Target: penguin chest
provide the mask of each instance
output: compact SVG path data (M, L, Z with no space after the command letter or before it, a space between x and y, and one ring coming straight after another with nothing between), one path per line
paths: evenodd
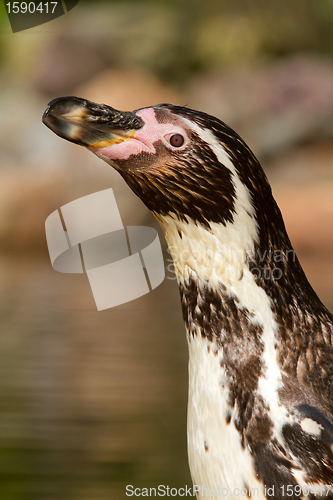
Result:
M228 388L225 372L220 363L221 351L216 349L214 345L200 335L189 338L189 390L188 413L188 448L189 462L192 479L199 499L221 495L226 496L235 496L243 494L261 499L265 499L263 483L259 482L254 471L254 460L248 447L242 446L241 437L234 424L235 410L228 403Z

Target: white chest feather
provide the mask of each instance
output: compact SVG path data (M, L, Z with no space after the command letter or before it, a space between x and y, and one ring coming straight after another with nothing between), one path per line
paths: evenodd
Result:
M249 450L241 447L241 438L232 421L228 423L231 411L227 403L227 389L224 385L224 373L220 365L220 353L214 354L212 347L208 352L208 341L197 334L189 340L189 392L188 415L188 446L189 462L193 483L197 486L198 498L208 498L218 496L218 492L223 490L223 496L229 497L240 495L240 490L251 489L250 495L258 499L264 499L263 486L255 476L253 458Z

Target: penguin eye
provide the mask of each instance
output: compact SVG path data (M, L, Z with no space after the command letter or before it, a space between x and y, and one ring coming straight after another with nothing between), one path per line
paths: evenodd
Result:
M177 133L170 136L169 141L170 145L176 148L180 147L184 144L185 140L183 136L181 134Z

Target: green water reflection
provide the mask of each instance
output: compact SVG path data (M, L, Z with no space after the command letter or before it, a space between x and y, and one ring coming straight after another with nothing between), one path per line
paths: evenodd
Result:
M186 443L187 353L177 288L174 281L168 280L154 292L131 303L98 314L85 276L60 274L53 271L47 260L24 262L14 258L0 261L0 315L1 337L0 360L0 498L11 500L85 499L89 500L126 498L125 488L128 483L140 487L153 487L162 484L178 487L191 484L187 466Z

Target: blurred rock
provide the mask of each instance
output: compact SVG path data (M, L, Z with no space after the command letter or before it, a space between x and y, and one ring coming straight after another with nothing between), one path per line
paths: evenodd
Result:
M137 68L127 68L120 67L116 68L111 68L99 73L87 82L76 89L77 95L99 103L105 103L121 110L132 110L147 106L163 103L169 103L183 105L186 101L185 97L178 91L167 85L162 83L156 76Z
M200 109L217 116L234 128L245 140L260 158L271 157L301 142L333 137L333 65L331 60L316 56L302 55L293 55L269 64L242 66L225 74L207 73L199 76L193 80L189 90L189 106Z
M318 258L326 258L332 260L333 251L333 145L329 143L316 143L311 145L305 145L277 158L266 166L266 172L272 185L273 193L284 217L287 229L298 252L305 256L314 254Z
M58 25L58 29L52 37L48 37L44 52L40 54L35 63L33 79L38 90L47 96L58 95L71 95L77 86L86 82L102 69L115 65L138 66L144 70L156 74L169 73L176 64L179 52L177 48L182 35L176 9L160 3L156 5L151 2L104 2L100 3L96 2L91 4L82 4L79 9L66 15Z
M266 172L271 183L274 196L281 210L290 239L298 257L311 284L326 305L332 308L333 300L332 278L333 273L333 146L330 142L324 143L317 142L313 144L304 145L276 158L266 166Z
M103 41L92 40L83 33L77 37L73 37L70 31L67 33L62 33L54 39L47 51L45 51L39 61L33 78L37 89L44 94L48 96L66 94L81 82L86 80L93 74L105 67L109 63L103 56L100 46Z
M287 230L294 246L298 253L305 256L310 255L315 255L318 259L326 258L333 261L333 201L332 197L333 189L333 181L325 183L307 184L301 184L297 187L280 184L273 187L273 193L283 214Z
M41 253L47 254L47 249L45 235L45 218L60 206L61 200L65 200L68 195L68 183L65 176L31 171L14 171L2 173L0 177L0 253L22 254Z

